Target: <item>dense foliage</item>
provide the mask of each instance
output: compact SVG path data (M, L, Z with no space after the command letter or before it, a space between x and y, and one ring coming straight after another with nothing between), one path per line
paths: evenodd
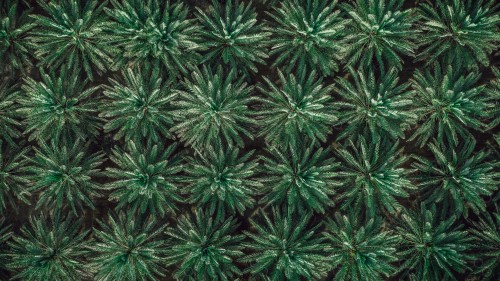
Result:
M429 63L441 58L445 64L451 64L457 61L463 62L468 68L477 67L477 64L488 66L489 62L488 56L497 48L500 41L500 35L498 31L498 24L500 23L499 6L494 0L438 0L434 1L427 1L421 4L419 11L421 15L422 30L425 32L425 36L419 37L418 43L425 48L418 56L420 60L424 60Z
M439 142L443 142L452 145L458 144L460 136L461 139L469 137L471 134L470 130L480 130L486 127L485 121L490 117L488 113L489 109L493 106L484 89L485 85L477 85L480 78L480 74L476 72L464 71L460 64L446 67L437 64L423 72L417 70L412 79L415 100L413 106L415 112L419 117L420 126L414 132L410 140L416 139L418 143L422 146L429 142L432 138L436 138Z
M103 128L106 133L114 132L114 139L125 138L126 141L133 140L140 142L144 137L157 143L163 135L163 137L171 138L172 136L169 130L173 123L171 111L172 107L171 103L175 96L170 87L169 79L164 77L161 72L159 67L146 67L136 69L128 68L122 72L123 82L116 79L110 79L110 86L107 86L103 93L106 98L102 103L100 116L106 118L107 121Z
M105 71L112 60L110 56L111 48L105 44L102 38L104 34L102 29L104 21L103 12L105 2L100 2L97 0L64 0L47 2L40 0L36 3L44 10L44 14L31 15L35 22L35 28L30 34L30 39L34 43L35 55L39 60L41 65L55 69L65 65L71 67L77 65L82 67L87 75L92 79L94 72L101 73Z
M385 210L391 213L395 213L403 208L397 199L402 197L405 198L409 197L409 191L414 188L409 179L410 170L403 167L410 158L403 154L403 149L398 147L398 142L394 143L378 138L372 141L367 140L362 137L355 143L351 142L348 147L338 149L337 152L341 163L339 167L338 176L347 179L346 183L342 187L342 193L339 199L343 202L341 206L359 212L364 208L369 215L374 216L379 210Z
M252 139L251 126L256 123L251 117L251 111L248 104L254 99L251 95L253 87L244 82L244 78L237 76L236 69L232 68L229 72L225 71L219 66L215 72L206 67L192 71L191 79L186 78L182 85L183 90L176 90L180 97L173 103L176 109L174 113L177 124L172 129L185 144L197 147L224 143L230 145L244 146L243 135Z
M30 49L31 43L27 40L28 32L35 26L31 21L29 17L31 10L27 9L23 9L23 12L20 12L21 8L18 0L6 0L0 3L0 60L2 63L0 66L0 71L5 72L12 72L16 70L23 72L25 71L25 67L34 65L31 60Z
M130 281L137 280L155 280L160 276L164 276L161 264L162 260L165 256L165 243L161 240L165 226L159 226L154 219L143 217L136 217L121 213L116 216L110 215L107 221L99 221L99 229L93 230L97 240L88 248L94 252L90 265L97 271L95 276L96 280L101 280L105 281L118 280Z
M302 135L306 135L313 140L318 139L322 141L326 141L327 136L330 132L332 126L337 119L334 113L331 95L332 85L327 86L323 85L322 80L317 78L315 72L308 72L304 69L296 76L293 74L286 75L278 70L279 80L279 86L264 77L267 85L259 85L258 87L265 97L260 100L262 109L258 114L261 120L260 125L261 129L260 133L269 144L273 146L286 145L290 143L294 145Z
M201 28L189 15L190 11L184 3L176 1L140 0L111 0L111 4L104 9L110 17L104 28L108 45L117 47L116 54L113 58L113 66L116 70L126 64L141 65L152 63L156 66L161 66L168 71L169 75L178 75L182 73L187 73L189 68L195 65L200 58L199 51L202 47L197 43Z
M231 216L221 222L214 221L210 215L202 212L196 212L194 216L186 215L180 217L176 227L167 229L167 234L171 239L168 247L167 258L166 260L168 265L177 264L178 268L174 273L176 278L183 280L223 280L228 281L240 276L242 272L236 263L236 259L243 255L241 243L245 236L234 233L238 223Z
M398 72L393 68L386 73L382 73L378 79L372 70L365 71L361 70L356 71L352 68L349 69L352 79L339 78L337 82L337 91L342 100L335 102L335 107L339 111L337 124L345 124L346 128L338 135L339 139L347 138L354 139L360 136L369 134L373 137L380 134L382 137L399 138L405 138L404 131L409 128L417 116L411 110L412 101L408 83L399 84Z
M0 140L0 211L6 209L8 205L16 208L16 200L19 200L25 203L30 203L27 199L28 191L26 190L26 186L31 181L23 176L27 171L27 167L28 159L25 159L30 148L20 148L8 143L5 143Z
M25 134L29 134L28 140L46 141L51 140L58 142L60 141L64 144L76 139L84 140L90 137L91 138L98 134L101 126L101 120L97 115L98 97L93 96L99 87L86 87L87 81L80 81L79 76L78 69L68 69L61 70L58 74L52 72L48 74L41 70L40 73L42 77L41 81L37 81L31 78L26 78L25 82L22 87L24 98L18 101L20 105L19 111L24 119Z
M500 175L497 169L494 168L499 166L497 161L488 161L489 153L486 151L478 151L474 152L475 145L475 141L470 139L465 139L461 145L455 148L451 148L439 143L437 144L429 144L428 148L434 156L432 161L418 156L412 165L420 171L417 176L417 180L424 202L442 202L450 207L450 213L464 214L466 217L468 208L477 213L486 211L486 203L481 196L488 196L498 188Z
M394 273L396 268L391 263L397 260L396 253L397 237L390 232L385 230L381 226L383 221L379 218L371 218L367 221L363 221L362 216L354 216L355 212L347 216L336 213L333 220L328 221L325 236L331 249L331 262L337 270L333 280L384 280L383 277L389 277Z
M483 280L487 280L499 275L498 269L500 268L500 214L496 212L491 215L487 214L476 223L475 224L475 228L472 232L476 238L474 242L476 248L479 252L484 261L475 271L484 274Z
M401 240L401 253L404 261L401 266L404 276L410 273L414 273L418 280L455 280L457 272L462 273L468 268L467 261L473 259L473 256L467 253L471 246L472 237L464 230L464 226L456 222L457 216L445 216L434 207L427 209L423 207L417 211L403 214L401 224L397 229Z
M320 225L312 225L310 222L311 214L304 214L294 219L295 214L289 211L285 213L280 212L273 209L272 216L262 215L263 223L259 223L251 221L254 231L245 233L251 240L244 245L252 252L241 260L252 265L246 269L251 273L273 281L284 280L300 280L300 278L307 280L312 280L325 276L328 266L328 259L325 254L328 246L323 242L324 238L320 236L317 230Z
M188 202L196 204L197 206L206 208L210 215L216 213L216 220L220 220L227 215L233 215L237 212L243 214L246 209L252 208L255 202L252 195L259 193L262 186L257 177L257 168L258 164L253 151L242 154L238 148L233 146L225 147L218 145L219 146L210 147L203 152L199 151L193 156L186 157L186 164L188 168L186 172L186 176L181 179L186 185L183 192L188 195Z
M26 185L29 191L37 195L36 207L46 206L59 211L64 208L69 207L73 213L77 214L77 209L90 208L94 208L93 198L100 195L99 189L102 187L96 180L96 176L99 176L100 172L99 166L102 164L104 155L99 153L89 154L79 141L69 146L59 146L52 141L51 144L41 143L39 148L34 148L34 154L30 160L30 165L26 168L28 177L30 183Z
M113 181L107 185L107 189L114 191L109 196L110 199L118 201L117 209L127 209L133 212L138 211L141 213L148 211L154 216L163 217L167 212L174 213L177 209L175 202L181 201L177 185L178 177L176 174L181 170L180 161L180 157L174 153L176 146L175 144L165 148L161 143L152 145L148 145L142 148L137 146L133 141L127 144L128 149L124 151L118 148L114 149L109 158L117 167L111 167L107 168L106 175Z
M260 201L264 203L276 205L284 205L291 210L296 209L300 211L313 211L324 213L326 208L334 203L331 198L336 191L334 190L341 184L336 178L336 169L339 165L333 160L330 149L316 148L312 145L302 144L296 145L290 145L282 149L275 148L269 151L270 157L263 158L263 167L265 176L262 180L266 194Z
M23 226L20 231L20 235L16 235L9 243L11 250L7 257L8 262L7 266L16 272L15 279L40 281L47 280L79 280L83 278L91 276L89 268L86 262L89 253L86 247L90 244L87 238L89 230L82 231L82 219L76 221L70 218L64 218L58 212L52 217L47 217L43 216L30 218L29 223Z
M500 47L500 5L494 0L116 0L0 0L0 280L197 281L324 281L329 280L500 281Z
M0 85L0 130L2 131L2 135L0 136L0 140L5 140L11 144L15 143L13 139L18 138L21 134L19 129L21 125L19 118L16 113L19 106L15 100L15 96L19 94L18 85L12 85L12 81L8 80L4 80Z
M340 12L335 5L337 1L299 0L285 0L278 6L268 12L272 20L267 29L272 35L269 41L271 45L270 55L277 55L272 66L282 66L288 72L297 69L302 69L307 68L313 70L318 69L325 75L329 75L334 71L338 70L338 65L337 60L343 44L339 40L344 36L343 31L348 20L344 19L340 16Z
M343 8L351 20L347 27L347 35L342 42L345 44L345 57L347 65L358 65L362 67L370 65L376 61L382 69L385 65L394 66L401 69L403 61L402 55L409 56L413 56L416 45L414 41L417 34L414 23L416 18L415 13L413 9L403 9L404 0L389 0L385 1L367 0L356 0L351 4L346 3Z
M206 49L206 53L202 62L209 62L215 63L222 60L223 63L235 68L242 69L242 72L247 73L248 69L254 72L258 72L256 64L265 64L264 59L268 57L266 45L270 32L263 32L263 28L262 24L257 24L257 15L251 4L237 1L228 0L224 6L218 1L214 0L207 13L198 8L198 16L204 28L201 32L201 36L202 46Z

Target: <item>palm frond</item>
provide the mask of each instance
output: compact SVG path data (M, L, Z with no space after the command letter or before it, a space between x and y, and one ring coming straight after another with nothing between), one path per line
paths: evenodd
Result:
M379 216L365 220L351 212L350 215L335 214L334 218L327 221L327 230L323 233L332 254L330 258L336 273L333 280L337 281L346 280L384 280L393 275L396 271L394 264L397 260L396 252L397 240L397 236L382 227L382 221Z
M264 59L268 57L267 46L267 42L270 32L263 32L263 24L257 24L257 14L249 2L247 5L244 1L234 0L236 1L228 0L223 6L219 1L214 0L206 12L197 7L198 14L197 15L204 28L200 34L200 43L206 51L202 62L222 62L232 68L240 69L243 73L247 73L248 71L257 72L257 68L256 64L265 64Z
M245 210L254 206L255 201L253 198L256 194L260 193L262 185L258 179L258 164L254 156L254 151L249 151L243 154L237 147L231 146L226 147L219 145L208 147L201 151L197 151L194 156L190 156L186 157L187 166L185 170L186 175L180 179L186 184L182 191L187 194L189 202L207 210L207 215L211 215L216 214L215 222L218 222L228 215L233 215L237 213L243 214Z
M96 241L88 247L94 254L91 264L92 268L96 270L95 280L110 281L114 280L133 281L137 280L154 281L165 276L165 272L163 264L165 256L165 238L163 234L166 225L160 225L157 221L150 217L137 217L123 213L116 215L109 215L108 221L99 221L99 229L94 229L94 233Z
M2 133L0 135L0 140L3 139L11 144L15 144L14 139L21 136L21 123L18 116L17 111L20 105L16 102L16 98L20 95L19 85L15 84L9 79L5 79L0 82L0 129Z
M338 157L341 161L340 167L337 176L348 181L340 188L341 194L338 200L342 202L342 208L352 209L358 213L364 209L369 216L374 216L381 211L387 211L393 214L403 210L403 208L397 199L408 198L411 191L415 189L410 179L409 175L413 170L404 168L410 157L403 154L403 148L399 148L399 142L392 142L385 139L378 138L374 140L367 139L360 137L357 142L350 142L349 146L337 150Z
M88 147L83 146L80 142L76 141L70 146L62 146L58 145L53 142L49 144L41 143L39 148L34 149L35 153L34 156L29 158L31 164L27 167L27 171L31 184L28 190L38 196L36 208L39 208L43 206L60 211L67 206L75 214L85 208L94 208L93 198L100 196L101 185L96 181L96 177L101 175L99 167L103 161L104 155L99 153L87 154Z
M106 118L107 122L104 126L104 131L108 133L113 131L115 140L124 138L126 142L131 140L137 143L141 143L145 139L151 140L155 143L160 141L162 137L173 138L169 130L173 125L172 104L177 95L172 88L172 80L165 76L159 67L153 67L148 65L141 68L128 68L123 70L121 74L122 78L110 79L111 85L105 87L104 94L105 98L100 108L100 116Z
M478 65L489 66L489 60L488 56L497 49L500 42L500 34L499 29L500 17L498 10L500 6L493 0L437 0L422 3L419 8L421 16L423 34L419 38L418 43L423 49L419 54L417 58L422 61L425 61L428 65L433 63L434 61L439 60L448 65L459 62L468 68L477 68Z
M403 9L404 0L388 0L384 1L370 0L356 0L351 4L346 2L341 6L348 15L351 20L347 27L347 36L343 39L342 44L346 46L343 54L348 66L359 66L363 67L370 66L375 63L381 68L393 66L401 70L403 65L403 60L402 56L414 56L414 50L416 49L415 38L418 33L415 23L418 17L413 9Z
M297 145L290 145L282 149L274 148L269 149L270 157L262 157L263 161L263 165L262 169L265 176L262 180L265 190L265 195L260 202L276 206L285 205L288 209L301 211L311 211L324 213L326 208L333 205L332 195L336 193L336 189L342 184L337 178L337 171L339 164L333 158L329 149L316 148L313 144L302 143Z
M38 0L38 4L43 10L45 14L34 14L30 16L34 19L35 27L30 34L29 40L34 44L35 54L40 61L40 66L50 67L53 69L65 66L83 68L88 77L93 81L94 72L100 75L107 70L108 66L112 61L113 48L107 45L104 40L103 25L106 19L103 10L108 1L88 0L64 0L52 1Z
M235 219L230 217L220 222L215 222L212 217L202 211L198 211L191 215L185 215L180 217L176 227L167 229L167 235L171 238L168 249L167 256L167 265L177 265L174 273L174 277L179 280L236 280L242 273L236 262L237 258L243 255L241 243L245 236L233 234L238 225Z
M320 225L311 225L311 214L304 214L296 217L291 211L284 214L273 208L272 216L268 216L262 212L260 217L264 223L258 223L251 219L251 223L254 230L250 232L245 231L245 233L252 241L244 244L245 248L252 252L240 260L246 263L251 263L247 270L253 276L262 276L257 280L268 280L272 281L291 280L317 280L326 275L328 269L327 246L317 230Z
M441 216L434 206L428 209L422 207L420 211L406 213L402 215L400 225L396 230L400 236L401 250L399 254L404 261L400 268L403 274L403 278L409 274L414 274L416 280L428 280L432 281L445 280L456 280L457 272L461 273L468 269L467 262L474 257L467 252L471 245L471 241L472 237L464 230L464 225L458 223L456 216Z
M253 139L252 127L257 122L250 117L252 112L249 106L253 99L251 95L253 87L244 82L244 77L238 77L236 69L226 72L219 66L215 72L206 67L192 71L191 78L185 78L183 85L183 90L176 91L180 97L173 102L176 109L173 113L177 124L172 129L183 143L195 147L204 147L218 143L232 145L243 146L243 137Z
M488 111L494 106L488 99L484 91L485 85L477 85L480 77L480 73L466 71L458 65L451 65L441 68L440 64L435 64L432 71L428 69L422 72L418 69L411 80L415 96L413 105L413 109L419 117L418 122L418 126L413 135L411 136L410 141L416 139L417 143L422 147L431 139L436 137L439 142L444 141L451 145L455 145L459 143L459 138L466 138L471 136L470 129L482 130L488 125L484 122L489 118Z
M82 220L76 220L71 217L64 217L57 213L50 216L31 217L28 224L23 226L20 230L19 235L13 236L12 240L8 243L11 249L11 253L8 256L9 261L7 267L15 272L14 279L39 281L50 280L80 280L83 278L91 278L90 269L87 263L89 253L86 247L90 244L88 237L89 231L82 230Z
M337 0L332 1L328 0L321 1L313 0L285 0L272 12L267 13L272 19L267 30L272 33L269 42L271 45L270 55L277 55L273 65L274 66L282 67L287 73L297 69L319 70L319 73L326 76L338 70L337 60L339 59L338 54L342 49L342 45L339 40L344 36L344 30L348 20L343 19L340 15L340 11L336 7Z
M99 98L95 94L100 86L86 87L87 80L81 81L78 69L72 69L66 68L58 72L47 73L40 68L41 80L38 81L30 77L25 79L25 83L22 86L24 97L16 99L20 106L18 111L23 118L24 116L23 124L25 129L24 134L29 134L28 140L35 140L39 142L54 140L64 145L70 143L74 140L84 140L98 136L101 125L101 119L97 116L98 112Z
M16 70L24 71L26 67L30 67L33 65L32 58L30 53L32 46L28 39L28 34L34 26L33 21L29 19L29 14L33 11L29 9L23 9L23 12L19 12L21 8L18 0L6 0L0 3L0 61L2 62L0 66L0 73L12 72Z
M405 138L404 133L417 118L417 115L411 111L412 99L412 91L408 89L410 83L399 83L398 72L395 68L391 68L387 73L383 73L380 77L376 78L374 71L364 69L356 71L352 68L348 68L352 78L352 82L345 78L338 78L336 87L341 99L334 104L335 108L339 112L337 125L345 124L346 128L338 135L338 139L355 139L359 136L370 134L373 138L379 135L385 138Z
M277 84L264 77L267 85L258 85L257 87L264 97L259 99L261 109L258 111L260 130L259 135L264 137L265 141L272 146L281 146L285 147L289 144L294 145L304 135L313 140L326 141L327 135L331 132L331 128L337 119L333 105L333 99L330 95L334 85L324 85L322 79L317 77L315 72L309 72L303 69L297 75L291 74L285 74L278 70L279 80Z
M484 196L488 196L499 189L499 184L500 174L498 170L499 165L498 161L493 160L489 160L489 152L484 150L475 151L475 147L476 143L474 139L465 139L463 143L456 147L450 147L443 143L436 142L428 145L429 150L433 153L433 159L428 159L421 157L415 157L416 161L411 165L419 171L416 177L417 183L421 190L423 199L425 203L445 203L449 208L450 213L454 213L459 216L463 214L467 216L469 208L476 213L484 212L486 207Z
M25 177L27 170L27 163L28 165L27 155L30 149L28 148L23 148L7 143L3 143L0 139L0 213L2 213L6 210L8 206L15 209L18 204L18 200L29 205L28 197L29 193L27 187L31 181Z
M179 173L182 169L180 156L174 152L177 149L175 144L166 147L160 143L143 147L137 145L133 142L128 142L125 150L115 148L109 158L117 167L110 167L106 169L105 175L109 177L112 181L104 187L112 192L109 197L110 199L118 202L117 209L121 210L125 209L131 212L138 212L141 214L148 212L153 216L164 217L166 213L175 213L177 209L175 202L182 201L178 189Z
M118 69L123 66L143 65L151 62L165 69L169 75L173 77L187 73L189 69L196 65L201 58L199 52L201 48L198 42L201 27L195 19L189 18L190 12L188 7L182 1L134 0L111 0L112 7L104 9L110 18L104 29L109 37L109 44L118 47L118 53L114 58L113 69Z

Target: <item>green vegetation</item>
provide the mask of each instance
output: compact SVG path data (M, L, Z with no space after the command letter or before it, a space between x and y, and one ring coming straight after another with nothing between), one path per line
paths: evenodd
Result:
M334 280L487 281L500 280L500 69L500 5L494 0L206 0L0 0L0 280L71 281L319 281Z

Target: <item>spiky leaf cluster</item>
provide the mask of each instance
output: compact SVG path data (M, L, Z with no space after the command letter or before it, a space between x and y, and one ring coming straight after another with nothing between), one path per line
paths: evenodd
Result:
M6 253L8 248L6 243L10 238L12 234L12 233L9 226L5 225L5 218L3 217L1 218L0 219L0 252L2 253ZM0 270L2 269L6 269L7 257L5 254L0 254Z
M86 248L89 244L87 237L89 232L82 230L82 220L75 220L70 217L65 218L57 214L47 217L48 216L31 217L28 224L24 225L20 230L19 235L13 236L12 240L8 243L11 249L8 258L9 262L7 266L16 273L14 279L39 281L52 280L66 280L75 281L91 277L89 268L86 263L88 252Z
M371 218L365 221L358 216L351 215L342 215L336 212L334 220L330 219L327 223L327 230L323 233L331 250L331 262L336 271L333 280L385 280L395 273L396 269L393 264L397 259L396 252L397 240L397 236L382 227L382 221L379 217Z
M217 145L213 147L208 147L201 151L197 151L194 156L189 156L186 158L187 166L185 170L186 174L181 180L185 183L184 192L188 194L188 201L206 209L208 214L212 214L216 213L216 221L220 221L227 214L233 215L237 212L241 214L248 208L253 207L254 203L253 197L260 192L261 183L257 178L257 160L253 157L254 151L250 151L243 153L236 147L231 146L227 147Z
M275 3L279 1L276 0L260 0L256 1L259 2L263 4L268 4L266 5L271 6L277 4Z
M133 281L138 280L145 281L149 280L153 281L165 276L163 266L165 251L165 244L163 233L165 227L158 224L155 220L150 217L142 217L126 216L124 212L116 216L110 215L107 221L99 221L99 229L94 229L94 233L96 241L90 248L93 251L94 255L91 265L96 271L95 280L106 281L118 280L129 281Z
M337 151L341 164L339 169L338 176L346 179L347 183L342 186L342 193L339 198L342 202L342 208L350 208L359 211L363 209L371 216L375 215L379 211L387 211L390 213L395 213L403 208L398 201L398 199L409 197L410 191L414 188L408 176L411 170L403 168L409 157L403 154L403 148L399 148L399 142L393 143L384 139L378 139L371 141L361 136L357 142L350 142L349 147L340 148Z
M492 70L495 77L491 81L489 85L485 90L487 94L487 101L492 103L493 105L489 111L488 109L488 115L493 119L488 125L486 129L488 130L492 130L494 138L498 147L500 148L500 133L493 131L500 123L500 107L499 103L500 99L500 69L495 66Z
M103 93L106 98L102 104L100 116L108 119L104 127L105 132L113 132L115 141L123 138L127 141L132 140L139 143L144 139L149 139L154 142L158 142L164 137L171 138L173 137L169 130L173 124L172 107L172 102L175 98L177 94L172 91L171 86L171 80L164 78L164 73L157 67L146 67L142 68L128 68L121 73L122 79L110 79L111 85L106 87Z
M200 60L198 39L200 27L194 19L189 18L190 11L183 1L133 0L111 0L112 8L105 9L110 18L106 28L109 39L109 44L119 48L119 54L115 55L114 68L117 69L125 64L142 65L149 61L157 65L161 65L172 76L176 76L182 73L186 73Z
M93 72L101 74L107 69L112 60L111 54L113 50L104 42L103 25L105 19L103 11L106 2L95 0L62 0L46 2L48 1L38 0L38 5L44 10L45 14L36 14L30 16L34 19L36 28L30 34L30 39L34 45L36 57L40 60L40 64L54 69L64 65L72 68L75 66L83 68L90 79L93 79Z
M417 116L411 111L412 99L408 83L399 84L398 71L392 67L387 73L383 73L377 78L374 71L370 70L360 70L356 71L352 68L349 68L351 76L352 82L345 78L341 78L337 79L337 91L342 100L335 103L338 113L339 122L336 124L345 124L346 128L339 134L338 139L350 138L354 140L357 136L371 134L373 138L376 135L387 136L394 138L404 138L404 131L409 128Z
M437 60L441 60L446 64L450 64L459 61L467 67L475 67L479 65L489 66L489 60L488 56L497 49L500 41L499 25L500 21L500 16L498 13L498 4L493 0L438 0L434 1L428 1L421 4L419 9L421 16L423 35L419 37L419 45L425 48L419 53L418 58L425 61L429 64Z
M324 213L326 208L333 204L332 197L338 187L341 183L336 179L338 164L334 160L329 149L316 148L315 146L304 143L295 146L290 145L282 149L274 148L270 149L270 157L263 157L263 173L265 176L262 180L266 192L265 196L261 199L262 203L277 205L285 204L290 209L296 209L302 211L312 211Z
M82 150L82 144L78 141L70 145L59 146L53 142L51 144L41 143L39 148L34 148L35 154L30 160L31 165L26 168L30 176L30 180L33 184L29 187L29 191L37 193L38 197L36 208L44 206L50 209L61 210L66 206L70 207L71 211L76 214L77 210L82 210L88 207L92 209L94 208L93 198L100 195L99 189L102 187L96 180L96 176L100 176L100 171L99 167L103 161L103 154L98 153L88 154L85 146Z
M53 281L72 280L136 281L157 280L199 281L406 280L414 281L497 280L500 276L500 161L500 106L500 72L495 65L500 41L500 6L493 0L220 0L0 0L0 225L0 249L0 279Z
M272 83L268 78L264 77L267 85L258 85L258 89L265 96L259 100L261 104L261 108L257 115L259 115L260 135L264 137L265 141L272 146L286 146L290 143L295 144L301 136L305 135L313 140L317 140L326 141L327 136L331 131L331 126L338 120L334 112L333 101L331 94L334 85L325 86L321 78L318 79L315 72L309 72L302 68L298 75L290 74L284 74L278 70L279 80L279 84Z
M99 86L86 88L87 80L82 81L79 76L79 69L63 69L58 73L52 72L48 74L40 68L41 78L41 82L30 77L25 79L25 83L21 86L25 96L16 100L21 104L18 110L24 118L24 128L26 128L24 134L29 134L28 140L35 140L39 142L46 141L50 139L64 143L68 143L75 139L85 140L90 137L94 137L99 134L101 119L96 115L98 114L97 107L99 103L99 99L93 95L99 88Z
M25 10L19 15L19 8L20 8L18 0L6 0L0 3L0 60L2 63L0 66L0 72L6 71L21 70L21 71L26 67L32 65L30 54L29 54L31 45L27 39L28 33L34 26L28 17L30 10Z
M465 138L471 135L469 129L484 129L486 126L485 121L488 117L488 109L493 106L488 100L484 92L484 85L476 85L481 75L475 72L463 72L459 66L450 66L441 68L439 64L433 66L434 71L426 70L423 72L417 70L414 75L412 81L414 92L414 101L413 105L415 113L419 116L419 125L410 139L411 140L416 139L418 144L422 147L427 143L429 139L436 137L438 141L445 141L452 145L459 143L459 137Z
M284 214L273 208L272 216L268 216L262 211L260 216L264 222L260 224L251 219L251 225L255 229L253 232L243 231L252 241L245 243L245 248L252 252L241 260L251 265L246 270L254 276L259 276L263 280L279 281L284 280L316 280L325 276L328 268L327 247L323 242L324 238L320 236L318 232L319 224L315 225L311 225L311 214L303 214L299 216L295 215L291 212Z
M415 47L414 38L417 30L414 24L416 17L413 9L403 9L404 0L388 0L384 1L370 0L355 0L353 4L345 3L342 7L352 20L347 27L347 35L342 42L346 47L344 53L348 65L353 66L357 65L362 66L369 66L373 63L377 62L379 67L392 66L401 69L403 64L401 56L413 56Z
M178 124L171 129L185 144L197 147L204 147L218 143L232 145L243 146L243 137L254 138L250 128L256 123L251 117L252 112L249 106L253 99L251 95L253 87L244 82L244 77L238 77L235 68L227 72L220 67L214 72L206 67L192 71L191 77L184 80L182 84L184 90L178 90L179 97L174 103L176 109L173 113Z
M268 13L272 20L269 24L268 30L273 33L269 41L271 48L270 55L276 56L273 66L279 66L284 68L288 73L294 69L299 69L308 68L312 70L319 69L322 75L328 75L339 69L337 63L339 52L343 49L339 39L344 36L344 29L347 21L340 16L340 12L336 7L337 0L326 0L322 1L314 0L286 0L281 2L280 6L270 13Z
M475 270L476 273L484 273L483 280L492 280L496 277L498 277L500 266L500 213L493 213L492 215L488 214L484 215L478 222L474 224L475 227L471 231L475 237L474 244L476 249L483 261Z
M8 202L13 209L17 204L16 200L19 200L25 203L29 203L26 196L29 194L27 187L30 181L25 177L26 171L26 166L28 161L26 158L29 148L21 148L8 143L6 144L0 140L0 213L7 209Z
M404 262L400 267L403 277L411 273L415 275L415 280L428 280L432 281L443 280L456 280L457 275L456 272L461 273L468 268L467 263L472 257L467 251L471 246L471 238L467 232L463 229L463 225L456 223L456 216L440 216L435 206L429 209L422 208L420 212L403 214L401 225L397 229L401 242L401 249L400 253Z
M257 72L257 68L256 64L265 64L264 59L268 57L266 50L269 32L264 32L262 24L257 24L257 14L250 3L246 4L242 1L236 0L237 1L227 0L224 6L218 1L214 0L206 12L197 7L198 17L204 28L201 32L200 44L207 50L202 62L217 62L221 61L230 67L238 68L245 72L249 69L253 72Z
M129 142L125 151L117 148L113 150L110 159L117 167L111 167L106 169L106 175L114 181L106 185L106 189L114 190L109 197L112 200L118 201L117 209L126 209L132 212L144 213L147 211L154 216L163 217L167 212L174 213L177 209L175 202L181 201L178 191L178 174L182 167L180 163L181 158L174 152L176 148L175 144L165 147L160 143L143 147L138 146L133 142Z
M185 215L179 218L177 222L177 226L167 229L167 235L171 238L167 254L167 265L177 265L173 276L179 280L206 280L223 281L236 280L242 273L235 260L243 255L242 251L243 247L241 243L245 235L237 235L233 234L238 225L232 217L220 222L215 222L211 216L198 210L194 215Z
M15 144L14 138L18 138L21 134L20 129L21 123L19 122L16 110L17 110L19 106L16 102L16 98L18 98L21 93L20 92L17 85L12 85L12 82L8 79L4 79L6 80L0 81L0 131L2 132L0 135L0 140L3 139L12 144Z
M486 203L483 196L489 196L493 192L498 190L500 174L498 171L499 162L489 160L489 152L484 150L474 151L476 142L472 139L465 139L463 143L456 147L450 147L442 143L433 143L428 145L429 150L433 153L433 159L430 160L423 157L415 156L416 161L411 165L418 170L417 181L422 193L423 200L427 203L437 203L442 202L446 204L450 207L450 212L460 215L468 215L468 208L477 213L486 211Z
M0 218L0 246L3 247L6 242L10 237L11 234L9 230L9 226L5 225L5 218L1 217L3 218Z

